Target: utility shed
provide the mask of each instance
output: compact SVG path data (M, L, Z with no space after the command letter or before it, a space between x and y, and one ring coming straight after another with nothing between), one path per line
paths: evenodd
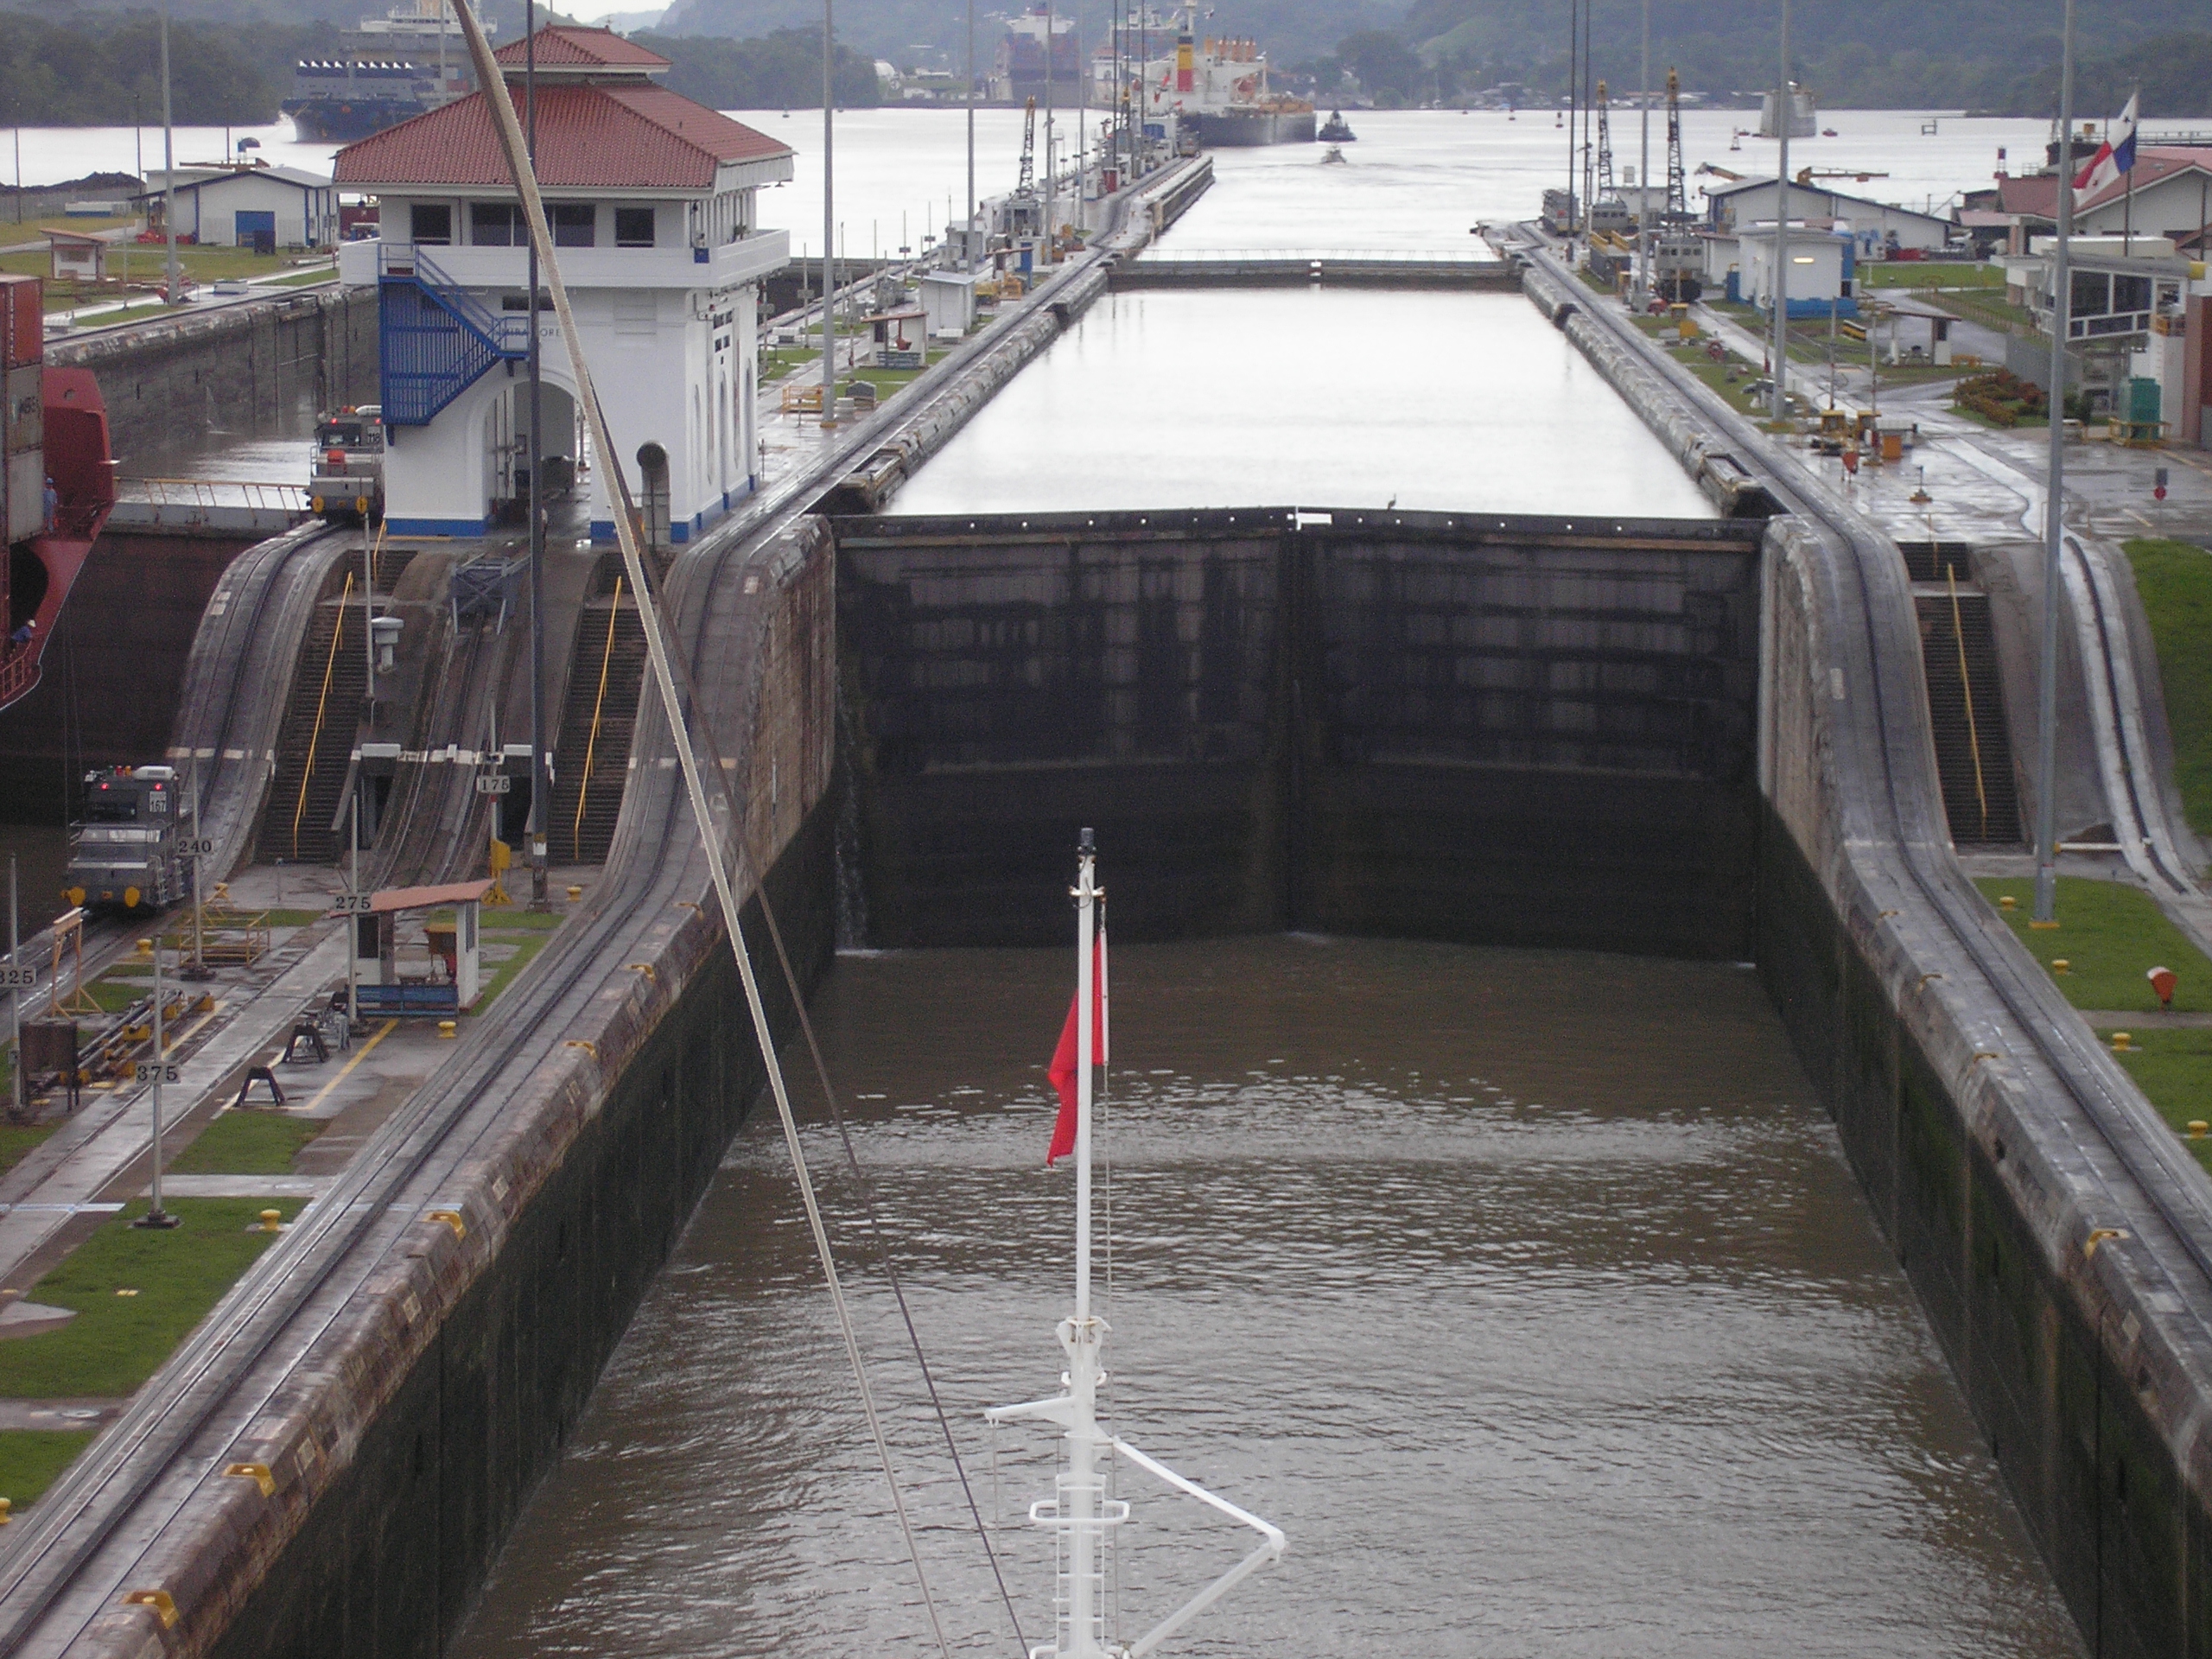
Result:
M47 232L49 244L51 276L56 280L96 282L105 278L105 243L97 236L54 229Z
M479 950L479 920L481 900L493 884L487 879L445 885L381 890L370 896L368 911L353 917L359 1013L365 1014L437 1015L466 1011L475 1004L481 990ZM417 912L453 911L452 924L410 920Z
M175 177L176 232L202 245L239 246L271 253L281 248L325 247L338 240L339 210L336 190L330 178L289 167L251 166L176 168ZM148 193L135 199L147 207L149 226L160 228L167 175L157 168L149 174Z
M976 311L976 276L974 273L938 270L926 273L920 282L920 296L926 334L931 338L964 335L973 325Z

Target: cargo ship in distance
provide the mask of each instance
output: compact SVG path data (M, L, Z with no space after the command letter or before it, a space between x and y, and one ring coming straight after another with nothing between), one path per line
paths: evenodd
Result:
M1175 126L1170 138L1194 137L1198 148L1250 147L1289 143L1311 143L1316 139L1316 112L1311 102L1274 92L1269 85L1268 58L1250 39L1209 38L1201 44L1195 36L1196 4L1181 7L1172 60L1144 65L1144 117L1147 128Z
M410 0L378 17L365 17L341 36L342 59L302 60L296 67L291 93L279 106L302 143L346 143L365 138L464 95L474 88L467 50L448 0ZM496 24L485 23L486 35L496 34Z

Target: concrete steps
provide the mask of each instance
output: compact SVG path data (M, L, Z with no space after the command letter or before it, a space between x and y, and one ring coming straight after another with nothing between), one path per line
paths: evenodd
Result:
M555 863L602 863L606 859L622 804L646 657L643 632L633 599L626 588L618 594L619 561L603 561L579 622L556 753L553 800L548 827L550 855Z
M360 607L330 597L319 607L298 664L276 747L276 760L257 849L260 860L329 864L340 853L341 838L333 828L365 703L366 671Z
M1953 842L1959 846L2018 846L2024 837L2012 758L2000 690L1990 607L1986 595L1978 590L1916 595L1929 703L1942 789Z

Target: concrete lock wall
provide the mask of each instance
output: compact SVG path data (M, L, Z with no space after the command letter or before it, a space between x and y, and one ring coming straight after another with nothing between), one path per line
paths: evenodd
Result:
M899 945L1058 939L1051 865L1080 824L1095 824L1113 861L1116 925L1153 938L1303 925L1336 931L1740 958L1751 949L1758 527L1749 524L1266 511L839 520L841 629L869 939Z
M107 405L112 450L130 474L144 475L149 469L130 461L133 454L174 447L181 430L207 429L242 432L276 420L303 399L326 408L377 401L379 380L376 290L344 290L334 285L190 313L181 317L50 344L46 352L49 365L92 368ZM302 477L308 470L302 445Z
M1526 289L1719 502L1770 514L1764 584L1758 961L1795 1046L1830 1110L1878 1223L1899 1254L1987 1441L2093 1652L2124 1656L2212 1652L2212 1192L2195 1161L1964 874L1952 852L1936 775L1917 629L1901 554L1826 484L1618 320L1593 315L1555 261L1529 258Z

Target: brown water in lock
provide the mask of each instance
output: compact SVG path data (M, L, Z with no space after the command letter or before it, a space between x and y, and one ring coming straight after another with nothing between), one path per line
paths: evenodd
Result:
M1279 936L1115 950L1113 963L1111 1414L1128 1439L1285 1529L1290 1552L1164 1650L1202 1655L2074 1656L2080 1645L1752 973L1723 965ZM456 1652L473 1659L555 1654L888 1656L934 1650L857 1407L770 1108L764 1102L631 1329L563 1459L537 1493ZM964 951L841 958L817 1013L946 1404L1030 1642L1050 1640L1051 1552L1024 1512L1050 1490L1052 1444L1044 1430L1001 1430L995 1464L980 1408L1051 1393L1061 1367L1051 1326L1068 1310L1071 1178L1040 1170L1052 1105L1043 1072L1068 1001L1071 952ZM807 1135L942 1615L957 1652L1017 1651L810 1088L802 1088ZM1118 1555L1119 1630L1128 1641L1243 1553L1248 1537L1125 1465L1119 1489L1138 1506Z

